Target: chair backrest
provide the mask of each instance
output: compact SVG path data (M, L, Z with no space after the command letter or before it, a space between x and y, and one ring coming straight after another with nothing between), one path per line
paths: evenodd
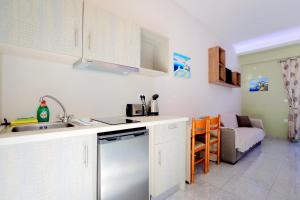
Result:
M218 117L210 118L210 130L216 130L220 129L221 123L221 116L220 115L216 116Z
M198 119L193 118L192 121L192 134L193 136L198 135L209 133L210 129L210 122L209 117L204 117L206 118Z

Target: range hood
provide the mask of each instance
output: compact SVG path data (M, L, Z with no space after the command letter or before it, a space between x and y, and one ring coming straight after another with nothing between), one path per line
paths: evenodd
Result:
M131 73L135 73L139 72L139 68L127 66L100 61L89 59L82 58L79 60L73 65L75 69L85 69L89 70L100 71L118 74L123 75L127 75Z

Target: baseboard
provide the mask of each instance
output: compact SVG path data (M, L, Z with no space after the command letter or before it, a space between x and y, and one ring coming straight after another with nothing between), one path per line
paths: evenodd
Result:
M180 190L179 186L177 185L169 189L163 193L156 197L154 197L152 196L151 200L164 200L166 199L175 193Z

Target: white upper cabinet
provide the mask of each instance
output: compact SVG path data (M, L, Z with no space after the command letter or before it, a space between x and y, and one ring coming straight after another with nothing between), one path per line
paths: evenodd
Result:
M0 43L6 44L38 50L47 51L53 53L79 57L81 56L81 49L82 44L81 40L82 26L82 0L0 0Z
M90 1L85 1L84 20L84 58L90 59L128 66L136 67L140 66L141 32L140 27L133 23L125 20L115 15L100 8L94 2Z

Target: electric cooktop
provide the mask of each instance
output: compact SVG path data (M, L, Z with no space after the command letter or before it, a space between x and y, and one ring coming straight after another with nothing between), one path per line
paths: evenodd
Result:
M96 118L93 120L100 122L111 125L117 125L122 124L137 123L141 121L139 121L130 119L122 118L113 117L109 118Z

